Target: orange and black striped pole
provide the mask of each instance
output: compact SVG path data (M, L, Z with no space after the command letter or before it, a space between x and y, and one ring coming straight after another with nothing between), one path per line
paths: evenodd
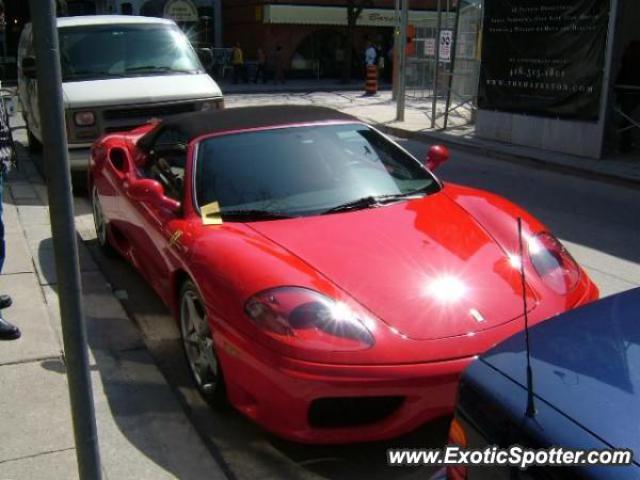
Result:
M378 88L378 70L376 65L367 65L366 75L365 94L368 95L373 95L377 94Z

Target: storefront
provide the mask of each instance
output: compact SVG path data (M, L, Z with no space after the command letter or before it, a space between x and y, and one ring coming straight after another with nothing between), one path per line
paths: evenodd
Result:
M231 46L240 41L246 58L255 58L258 47L263 48L268 55L280 45L288 68L288 76L293 77L338 78L341 74L347 54L347 7L338 5L328 6L311 5L267 4L248 7L227 8L228 2L225 6L225 45ZM392 49L395 20L394 8L365 8L358 18L354 32L352 57L353 61L353 77L360 77L363 73L362 65L364 51L369 41L373 42L385 56ZM434 11L425 9L410 11L410 22L435 22L436 16ZM428 7L433 2L414 2Z

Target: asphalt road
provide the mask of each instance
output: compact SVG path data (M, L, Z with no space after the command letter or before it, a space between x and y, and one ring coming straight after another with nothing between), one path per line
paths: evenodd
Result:
M187 371L174 322L160 301L131 267L122 260L104 257L94 241L89 238L87 242L93 255L133 320L141 329L150 352L173 387L185 410L217 459L231 479L390 478L407 479L428 478L431 468L394 468L386 466L386 449L393 446L415 448L442 445L446 440L447 419L420 428L412 434L392 441L363 445L320 447L296 445L273 437L233 411L215 412L203 402L191 384ZM603 296L640 286L640 189L632 189L508 162L452 150L452 158L436 172L446 181L464 184L497 193L521 205L536 216L558 236L599 285ZM85 228L92 220L88 200L82 196L76 196L77 222ZM417 158L424 158L428 145L416 141L402 142Z

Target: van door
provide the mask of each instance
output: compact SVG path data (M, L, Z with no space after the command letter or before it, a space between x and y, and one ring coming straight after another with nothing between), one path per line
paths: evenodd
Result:
M17 69L18 73L18 94L23 117L31 133L35 133L36 138L41 139L41 125L38 104L38 97L37 82L35 78L29 78L24 75L22 71L22 60L26 57L36 58L35 57L31 24L27 24L24 28L19 40Z

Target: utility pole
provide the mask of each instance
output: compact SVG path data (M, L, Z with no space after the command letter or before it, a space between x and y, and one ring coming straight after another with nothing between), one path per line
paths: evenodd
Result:
M399 44L401 19L400 16L400 4L401 0L395 0L394 19L395 24L394 25L393 61L392 84L392 100L397 101L398 93L398 88L399 70L398 66L399 58Z
M54 0L29 0L35 45L39 109L41 119L44 163L48 182L48 196L58 284L58 289L64 348L79 476L83 480L101 480L101 475L97 433L89 367L86 334L82 304L82 296L77 239L75 228L72 191L62 94L61 71Z
M398 77L397 104L397 110L396 121L404 121L405 116L406 76L406 54L408 18L409 0L402 0L401 18L400 27L400 37L399 46L400 50L399 55Z
M431 121L431 129L434 129L436 124L437 108L438 78L440 59L440 47L441 37L442 23L441 0L438 0L437 5L437 20L436 45L436 52L434 69L433 84L432 114Z

